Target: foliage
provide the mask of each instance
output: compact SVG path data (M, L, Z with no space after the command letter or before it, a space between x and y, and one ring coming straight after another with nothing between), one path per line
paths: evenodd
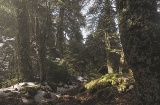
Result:
M48 61L48 69L47 67L48 73L48 80L46 81L54 81L56 83L63 82L61 83L66 83L70 82L70 78L71 78L70 74L69 74L65 65L62 65L58 62Z
M157 11L157 0L151 0L153 1L146 0L138 1L140 0L128 1L120 0L120 2L118 2L119 19L122 45L123 45L124 52L128 65L132 68L135 80L136 86L136 93L137 103L133 103L136 104L159 104L160 97L159 87L160 83L159 79L160 71L159 73L160 63L159 61L160 55L159 56L160 50L160 17L158 12ZM125 4L126 5L121 5L121 4ZM140 6L137 8L135 7Z
M106 60L106 54L105 43L104 36L100 36L96 35L92 34L94 35L89 35L87 38L85 45L86 46L85 49L85 55L87 63L86 66L87 66L86 68L90 74L91 73L93 72L94 73L98 71L104 64L105 66Z
M76 40L72 40L72 42L71 40L67 46L67 48L64 54L64 62L68 70L71 75L77 75L84 74L85 70L86 63L87 63L85 59L84 52L84 46L82 42L77 42Z
M21 89L20 92L22 94L28 93L29 95L34 96L36 95L39 88L35 87L25 87Z
M11 86L19 82L18 81L15 77L14 79L8 80L10 79L4 80L6 81L1 82L1 87L4 88Z

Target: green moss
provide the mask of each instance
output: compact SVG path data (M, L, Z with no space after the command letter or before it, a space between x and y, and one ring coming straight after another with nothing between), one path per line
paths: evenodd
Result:
M87 89L90 89L96 86L97 85L101 85L102 86L106 85L111 86L108 84L112 83L110 84L117 84L115 83L119 80L117 78L121 77L123 75L121 74L107 74L98 79L92 81L85 85L86 90Z
M94 90L97 90L102 89L106 87L116 87L118 91L124 90L130 85L134 84L134 80L133 77L129 76L130 75L126 76L125 74L125 76L122 74L107 74L103 76L102 77L95 80L93 80L87 84L86 83L85 87L88 91L89 92L93 93L97 92Z
M121 84L117 86L117 89L120 91L124 91L126 88L127 87L126 84Z

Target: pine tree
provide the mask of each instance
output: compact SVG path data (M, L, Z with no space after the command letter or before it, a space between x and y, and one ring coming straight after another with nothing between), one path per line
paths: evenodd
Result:
M115 24L116 13L113 6L114 2L110 0L103 0L99 1L95 1L94 5L90 9L90 10L89 14L93 14L96 16L91 16L91 21L95 24L96 28L92 24L91 26L95 28L95 35L93 35L98 37L95 37L100 39L98 40L104 41L105 47L104 47L106 54L106 56L104 60L107 60L105 61L106 71L107 69L109 70L105 72L111 73L118 72L119 72L119 69L120 55L118 54L120 51L121 50L119 37L117 33L116 22ZM98 18L97 23L94 21L95 17L97 17ZM103 64L102 66L104 66Z

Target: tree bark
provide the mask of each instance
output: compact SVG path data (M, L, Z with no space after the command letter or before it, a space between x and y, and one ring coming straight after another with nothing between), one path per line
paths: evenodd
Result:
M64 46L63 48L64 44L64 35L63 31L64 31L63 27L64 21L64 7L60 7L59 20L57 30L57 46L59 50L60 54L60 57L61 59L63 54L64 50L63 52L64 48L63 50Z
M160 102L160 79L159 81L160 73L159 69L160 67L160 30L159 32L160 28L159 16L157 12L156 0L117 0L117 7L119 15L120 27L122 45L123 45L124 54L128 64L133 71L134 76L136 83L136 94L137 96L136 105L158 105Z
M17 24L18 32L16 38L17 44L17 48L16 46L17 51L15 52L17 52L18 62L18 68L20 73L19 77L20 76L21 81L32 81L33 79L32 68L30 56L30 44L29 27L28 16L27 5L27 1L20 1L18 0L15 4L15 5L17 8Z

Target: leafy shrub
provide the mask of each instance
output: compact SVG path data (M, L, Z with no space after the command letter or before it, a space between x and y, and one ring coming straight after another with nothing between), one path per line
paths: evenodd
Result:
M14 84L18 83L18 79L15 78L10 80L8 78L6 81L2 82L1 83L0 85L2 86L0 88L5 88L13 85Z
M25 87L21 89L20 92L22 94L28 93L29 95L34 96L37 94L37 88L33 87Z
M68 83L70 81L70 77L71 77L67 70L67 68L63 65L61 65L57 62L48 61L48 81L54 81L56 83L62 82L63 83Z

